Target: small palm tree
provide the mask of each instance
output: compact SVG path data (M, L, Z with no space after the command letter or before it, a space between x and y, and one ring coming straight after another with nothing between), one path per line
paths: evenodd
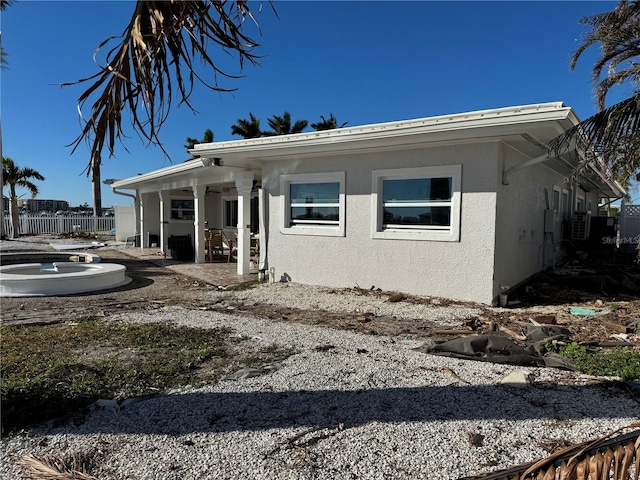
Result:
M255 117L250 111L250 120L242 119L238 119L236 124L231 126L231 135L239 135L245 139L258 138L262 136L263 134L260 127L260 119Z
M17 187L29 189L33 199L38 193L38 188L32 181L32 179L43 181L44 177L37 171L28 167L19 168L11 158L3 156L2 159L3 187L9 185L10 215L12 220L12 238L19 237L19 222L18 199L16 191Z
M291 116L289 112L285 111L282 117L275 115L272 118L268 119L268 123L273 131L271 132L264 132L264 134L268 136L293 134L300 133L308 126L308 120L298 120L292 125Z
M349 122L345 122L338 126L337 120L331 112L329 118L327 119L322 115L320 116L322 121L317 123L312 123L311 126L314 130L318 131L336 129L345 127Z

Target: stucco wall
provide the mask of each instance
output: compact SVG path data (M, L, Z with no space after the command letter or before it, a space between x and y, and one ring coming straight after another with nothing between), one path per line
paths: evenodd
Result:
M159 235L160 233L160 208L159 210L160 203L158 195L155 193L146 193L142 194L142 199L144 208L143 227L144 231L139 232L143 235L143 244L146 248L150 246L147 244L148 238L148 234Z
M549 197L549 205L553 210L553 191L556 186L560 191L561 203L564 191L568 193L568 208L572 215L575 210L577 192L585 197L585 207L591 199L594 211L597 207L597 196L582 191L576 186L566 184L564 176L541 164L518 171L508 177L508 185L498 184L496 233L494 295L500 294L503 288L512 287L540 271L551 266L565 255L568 246L567 235L563 230L570 229L570 221L563 226L563 205L558 213L553 216L553 228L545 238L545 210L548 206L545 194L545 188ZM505 146L499 163L507 169L518 162L527 159Z
M345 156L266 162L263 167L263 184L268 200L269 233L268 264L275 269L277 278L284 277L294 282L340 287L372 287L415 294L436 296L489 303L493 293L493 269L496 175L499 144L477 144L427 148L416 150L377 152ZM372 171L378 169L455 165L462 164L461 232L459 242L375 239L371 235L371 207ZM294 173L343 172L346 177L346 232L344 237L288 235L280 233L280 175Z

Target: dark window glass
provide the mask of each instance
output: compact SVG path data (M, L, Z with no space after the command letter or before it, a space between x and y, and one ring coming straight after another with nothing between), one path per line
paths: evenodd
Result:
M450 207L387 207L384 207L384 215L383 224L388 225L445 226L450 226L450 217L451 211Z
M452 197L452 177L446 177L444 178L427 178L405 179L389 179L383 181L383 203L402 203L433 202L450 201Z
M292 204L301 203L339 203L339 198L340 188L338 182L329 182L325 183L310 183L290 184L290 201Z

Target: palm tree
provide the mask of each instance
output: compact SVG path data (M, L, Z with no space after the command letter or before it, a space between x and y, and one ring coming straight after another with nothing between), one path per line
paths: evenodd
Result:
M292 125L291 116L289 112L285 111L282 117L275 115L272 118L268 119L268 123L273 131L271 132L264 132L264 134L268 136L293 134L300 133L308 126L308 120L298 120Z
M132 16L121 36L108 38L99 45L96 54L114 41L118 42L107 52L97 74L61 85L90 84L78 100L80 112L92 101L88 114L82 117L84 124L80 134L71 144L73 154L81 143L86 142L89 148L89 160L85 172L92 175L95 199L100 188L99 173L102 151L106 146L110 157L114 155L116 143L126 137L123 127L127 117L131 118L131 128L149 144L157 146L169 157L159 138L159 133L170 112L175 91L180 102L196 112L189 99L196 81L215 91L233 91L218 85L218 77L236 78L221 69L210 55L209 43L219 45L226 53L235 51L241 71L246 61L257 66L257 55L252 52L260 45L242 31L246 19L256 20L246 0L223 2L208 0L180 1L151 1L139 0L135 4ZM196 64L204 64L211 72L208 79L195 69ZM127 108L130 115L122 115ZM4 9L6 0L1 0Z
M612 11L583 18L581 23L590 27L582 43L573 55L570 69L574 69L579 59L586 50L595 45L600 46L600 54L592 69L592 80L595 86L596 100L599 112L585 120L552 141L549 145L550 154L557 155L575 146L584 152L586 158L573 174L574 178L580 174L589 162L595 160L604 161L611 170L614 178L622 182L626 188L640 167L640 154L637 146L640 142L640 92L638 84L640 77L640 3L621 0ZM634 93L630 98L609 107L605 107L607 95L613 86L628 81L634 82Z
M349 122L345 122L338 126L337 120L331 112L329 118L327 119L322 115L320 116L322 121L317 123L312 123L311 126L314 130L318 131L336 129L345 127Z
M260 127L260 119L255 117L250 111L250 120L242 119L238 119L236 124L231 126L231 135L237 135L242 136L244 139L257 138L261 137L263 134Z
M19 168L11 158L2 156L2 165L3 187L8 184L9 188L10 214L12 221L12 238L19 236L19 221L18 198L16 191L17 187L29 189L33 199L38 193L38 188L32 181L32 179L43 181L44 177L37 171L28 167Z
M194 138L188 137L186 139L187 144L183 146L185 146L188 154L190 149L193 149L196 144L203 143L212 143L214 140L214 132L210 129L206 129L203 135L203 139L199 140Z

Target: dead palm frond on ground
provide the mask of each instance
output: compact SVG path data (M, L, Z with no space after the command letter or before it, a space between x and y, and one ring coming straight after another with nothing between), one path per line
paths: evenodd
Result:
M48 454L38 458L33 455L25 455L16 462L24 471L28 479L35 480L97 480L97 478L89 473L94 468L97 458L101 456L102 452L91 449L90 450L66 454L61 456Z
M640 476L640 423L621 428L599 438L564 448L543 459L500 471L478 476L466 477L461 480L639 480ZM629 429L633 430L626 433L620 433Z

